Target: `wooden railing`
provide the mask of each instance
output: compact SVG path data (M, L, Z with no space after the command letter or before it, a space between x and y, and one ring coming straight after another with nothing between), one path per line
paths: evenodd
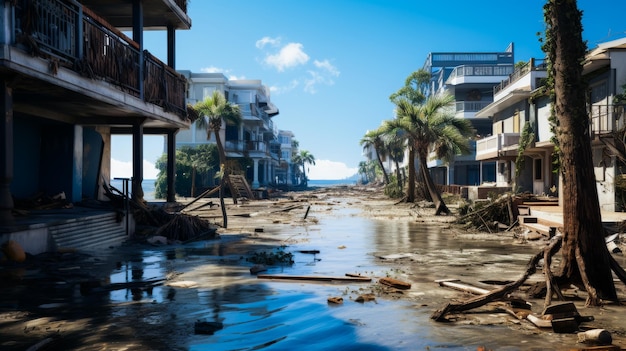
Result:
M54 60L60 65L93 79L99 79L117 86L124 91L148 102L162 107L166 111L174 112L182 119L186 119L186 79L172 68L162 62L145 50L142 62L138 44L85 7L57 0L16 1L15 10L14 46L28 50L34 55ZM186 0L176 0L177 4L186 11ZM143 69L145 78L141 81L139 72Z

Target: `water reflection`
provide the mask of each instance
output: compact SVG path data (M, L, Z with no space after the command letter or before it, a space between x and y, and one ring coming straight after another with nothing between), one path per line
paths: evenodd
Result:
M431 313L456 293L438 287L433 280L444 278L478 279L486 273L495 272L499 279L516 278L529 257L529 248L510 245L504 251L502 243L463 239L448 232L446 227L400 220L394 221L369 220L355 215L354 209L332 211L305 228L286 226L278 227L273 234L278 242L289 243L287 249L294 254L295 265L269 267L268 274L343 276L347 273L357 273L377 277L393 274L390 267L403 263L394 261L392 266L380 256L396 254L410 254L401 274L414 285L402 300L380 295L375 302L356 303L354 297L370 288L368 284L323 284L308 282L261 281L248 273L249 265L240 259L242 253L220 240L198 243L174 249L147 250L123 260L111 276L111 282L138 282L165 278L169 274L182 273L184 278L197 284L195 288L182 288L158 285L150 289L126 289L110 292L110 300L120 305L112 314L123 318L143 311L147 307L123 307L123 301L150 301L158 312L145 316L143 323L171 323L176 330L192 331L182 337L189 350L290 350L294 349L319 350L411 350L441 348L456 350L474 350L483 344L501 350L522 348L525 338L532 337L533 345L551 345L552 340L513 331L506 325L480 326L439 324L430 320ZM329 296L343 296L345 303L337 306L326 303ZM314 254L303 252L311 250L320 251Z

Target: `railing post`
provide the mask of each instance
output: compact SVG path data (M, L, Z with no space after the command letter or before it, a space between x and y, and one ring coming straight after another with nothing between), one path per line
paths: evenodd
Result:
M83 60L84 56L84 36L83 38L84 32L84 26L82 6L78 3L77 10L77 17L75 29L75 45L76 51L75 55L77 60L79 61Z
M139 98L143 100L145 96L144 89L144 72L146 64L145 63L145 54L143 48L143 9L141 0L133 0L133 39L138 45L139 47L138 80Z

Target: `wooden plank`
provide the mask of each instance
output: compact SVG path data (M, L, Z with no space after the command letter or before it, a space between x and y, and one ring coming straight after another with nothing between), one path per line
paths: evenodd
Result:
M411 284L397 279L385 277L378 279L379 283L399 289L403 289L404 290L409 289L411 288Z
M485 289L458 282L454 281L439 281L439 285L449 287L458 290L471 293L473 294L480 295L486 294L490 292L490 290Z
M361 282L370 282L372 279L368 277L352 277L346 276L342 277L332 276L308 276L286 275L271 275L264 274L256 276L260 279L285 280L313 281L330 281Z

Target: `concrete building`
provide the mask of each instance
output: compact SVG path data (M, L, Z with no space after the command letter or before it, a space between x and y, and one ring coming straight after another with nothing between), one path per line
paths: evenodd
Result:
M495 160L497 177L496 185L500 187L515 187L515 191L526 191L539 195L559 196L559 178L552 170L554 144L552 142L553 134L550 127L551 106L548 96L536 92L541 87L546 76L546 67L543 60L531 60L494 88L495 101L476 114L479 116L493 119L493 136L479 140L477 144L477 160ZM588 105L591 138L597 189L602 211L621 211L625 210L624 187L620 184L625 178L625 172L623 135L625 118L624 110L626 79L626 38L600 44L587 53L583 68L584 78L589 82ZM515 161L520 150L523 154L524 169L516 175Z
M119 228L107 233L103 230L118 225L115 212L105 213L96 221L87 216L69 219L58 213L54 216L36 216L33 210L26 216L15 216L16 205L23 206L24 200L40 195L51 196L59 194L75 205L86 200L107 200L103 195L103 185L110 180L110 150L111 134L132 134L133 175L130 186L132 198L142 201L143 134L166 135L168 142L168 200L173 201L174 138L178 130L190 127L186 109L186 79L175 71L175 31L191 28L186 0L145 0L141 1L101 0L66 1L62 0L40 0L36 1L0 1L0 79L2 96L0 109L4 117L0 123L0 242L10 239L18 241L28 252L37 253L63 245L78 247L78 236L83 246L88 242L103 241L118 238ZM167 64L143 49L143 31L148 30L167 30ZM123 34L127 30L132 32L132 39ZM60 244L60 234L69 240ZM65 224L75 222L74 229Z
M429 53L422 68L431 74L431 80L429 94L433 95L447 93L455 97L454 115L458 118L465 118L471 121L479 136L485 136L491 132L491 121L487 118L475 116L477 112L493 101L493 88L514 71L514 46L512 42L503 52L433 52ZM448 165L439 159L433 159L428 162L428 166L435 183L447 185L478 185L482 183L495 181L494 162L490 161L477 161L475 151L475 140L470 140L470 146L473 153L466 155L460 155Z
M220 136L224 143L226 155L229 159L248 159L251 163L244 169L234 170L245 174L253 188L257 188L263 185L274 183L278 174L282 174L281 162L288 162L282 156L283 145L279 142L279 132L272 118L280 113L270 100L270 93L269 88L262 84L261 80L230 80L221 73L195 73L188 71L179 71L189 82L187 101L192 105L204 99L215 91L220 91L228 101L239 106L243 116L243 123L238 127L223 123ZM207 138L206 130L193 124L189 130L181 131L177 136L177 145L197 145L207 143L215 143L214 137Z

